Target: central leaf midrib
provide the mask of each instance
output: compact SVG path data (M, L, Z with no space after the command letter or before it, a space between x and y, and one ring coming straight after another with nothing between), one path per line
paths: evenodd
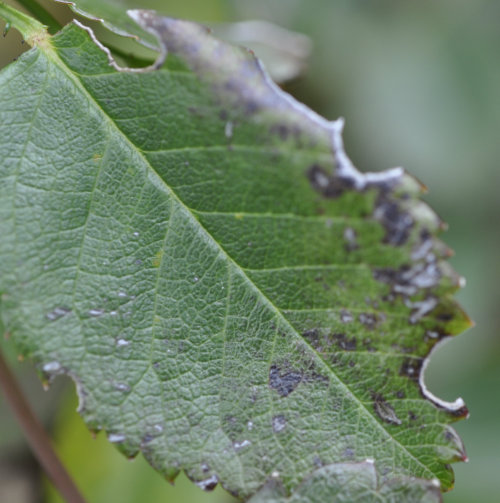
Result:
M240 273L248 284L268 305L271 310L275 312L292 334L304 344L337 382L365 412L375 426L404 451L412 459L428 473L432 476L436 476L432 470L418 459L402 444L393 437L376 419L366 406L355 394L344 381L339 378L332 368L311 345L308 341L303 338L275 305L271 301L245 273L244 269L240 267L195 216L193 212L163 179L141 151L126 135L117 124L103 109L81 80L74 75L72 71L60 57L55 49L43 53L48 59L53 61L75 86L86 96L90 103L94 104L103 117L120 136L137 154L143 161L145 165L160 182L171 196L185 211L188 216L200 227L210 240Z

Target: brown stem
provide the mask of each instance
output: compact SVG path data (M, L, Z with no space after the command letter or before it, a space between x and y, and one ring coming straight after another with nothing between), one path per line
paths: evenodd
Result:
M85 503L84 499L57 456L51 444L50 438L42 425L32 411L26 399L15 378L8 367L0 350L0 387L18 422L22 429L33 452L44 469L46 473L65 500L69 503Z

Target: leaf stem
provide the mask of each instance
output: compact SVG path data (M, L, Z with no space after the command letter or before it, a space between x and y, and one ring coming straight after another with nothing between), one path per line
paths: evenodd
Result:
M68 473L57 456L51 444L50 438L42 425L31 409L26 399L15 378L9 368L0 349L0 387L18 422L22 429L33 452L49 477L55 486L68 503L85 503L85 501Z

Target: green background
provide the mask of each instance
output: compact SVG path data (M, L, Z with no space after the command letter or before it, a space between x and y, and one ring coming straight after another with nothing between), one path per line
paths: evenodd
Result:
M455 424L466 445L470 463L454 465L457 480L455 489L444 497L445 503L478 501L495 502L500 491L500 436L498 430L500 375L500 344L497 332L499 323L497 286L500 272L497 258L500 175L498 171L500 118L500 30L500 5L496 0L380 1L279 0L225 1L198 0L186 1L140 2L170 15L212 22L264 18L311 36L314 47L305 76L285 88L327 118L346 117L345 148L360 170L379 170L400 164L431 188L427 200L451 227L444 239L458 254L451 261L458 271L467 278L467 286L458 296L477 326L438 350L428 367L426 382L434 393L450 401L462 395L472 413L469 420ZM169 502L224 501L223 492L206 494L181 478L173 489L139 459L130 463L100 436L94 442L76 416L71 387L61 382L46 395L31 374L29 364L17 365L25 387L53 430L61 452L81 487L91 487L89 501L160 501ZM20 435L2 401L0 405L0 501L39 501L35 470ZM7 64L23 47L13 31L0 41L0 65ZM7 486L16 491L28 491L28 496L2 495ZM44 501L58 501L51 490L47 491ZM60 20L67 14L63 9L56 14Z

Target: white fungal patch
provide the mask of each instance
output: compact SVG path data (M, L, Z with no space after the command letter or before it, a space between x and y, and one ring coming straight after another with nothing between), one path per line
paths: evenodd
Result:
M429 253L433 249L434 243L432 239L428 238L417 244L413 249L411 255L412 260L416 261L424 259Z
M61 306L55 308L50 312L46 314L46 318L51 321L55 321L62 317L71 312L72 311L68 308Z
M62 367L60 363L56 361L53 361L46 364L42 366L43 371L49 373L55 373L60 371Z
M272 418L272 428L274 433L278 433L282 431L286 428L287 422L285 416L281 415L277 415Z
M438 304L438 300L434 297L428 297L422 301L412 302L406 299L405 303L407 307L414 308L410 316L409 321L411 324L415 324L434 309Z
M344 230L343 236L345 241L346 241L346 248L350 251L357 249L358 247L356 231L350 227L346 227Z
M252 443L248 440L244 440L239 442L237 441L233 442L233 446L236 451L238 451L250 446L251 444Z
M124 383L117 383L113 386L119 391L125 392L129 392L131 390L130 386Z
M234 125L232 121L227 121L225 125L225 134L226 138L231 139L233 135Z

